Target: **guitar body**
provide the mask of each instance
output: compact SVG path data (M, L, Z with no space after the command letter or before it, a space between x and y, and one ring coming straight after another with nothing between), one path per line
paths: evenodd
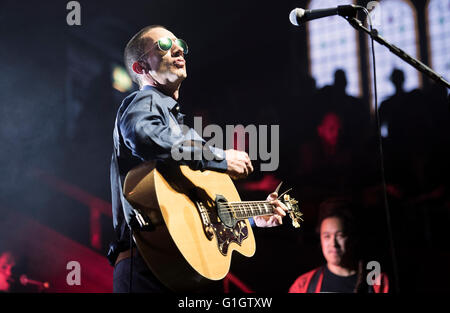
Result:
M145 163L128 173L124 185L124 195L133 207L152 221L156 228L154 231L135 231L134 236L138 249L149 267L158 279L172 291L195 291L211 282L224 278L229 271L232 253L235 250L248 257L252 256L255 252L255 241L252 229L247 219L239 221L232 227L225 226L217 214L216 200L224 198L228 201L240 201L239 195L233 183L227 174L211 171L193 171L188 166L170 167L161 165L155 168L153 163Z

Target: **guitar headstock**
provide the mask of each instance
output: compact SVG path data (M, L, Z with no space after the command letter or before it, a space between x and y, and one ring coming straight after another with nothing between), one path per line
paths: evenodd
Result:
M286 206L288 208L288 212L290 217L292 221L292 225L296 228L298 228L302 225L300 225L300 221L304 221L302 217L303 215L300 211L298 203L298 201L293 198L291 198L288 193L287 195L286 192L283 196L283 200L282 201Z

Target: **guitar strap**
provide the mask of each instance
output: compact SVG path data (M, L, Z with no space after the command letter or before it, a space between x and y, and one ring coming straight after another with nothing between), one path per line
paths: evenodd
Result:
M320 293L323 277L324 273L324 269L323 266L317 269L317 270L312 277L307 287L307 293Z

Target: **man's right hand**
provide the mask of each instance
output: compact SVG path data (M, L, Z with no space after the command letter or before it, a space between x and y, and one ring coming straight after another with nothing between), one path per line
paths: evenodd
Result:
M250 158L246 152L230 149L225 151L226 158L227 162L227 173L231 178L235 179L246 178L249 174L253 172L253 167Z

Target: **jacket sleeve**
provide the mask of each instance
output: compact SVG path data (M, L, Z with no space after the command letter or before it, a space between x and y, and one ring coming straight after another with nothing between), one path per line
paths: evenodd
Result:
M314 275L319 269L320 268L317 268L313 270L299 276L291 286L289 290L289 293L307 293L309 284L310 284L311 280Z
M207 169L225 172L227 169L227 163L225 157L225 152L221 149L205 145L205 140L198 135L194 130L183 125L179 125L165 110L167 109L156 103L151 96L146 96L135 100L130 104L121 117L119 123L120 130L126 147L130 149L133 155L143 160L151 160L172 159L181 164L184 164L195 170L203 170Z

